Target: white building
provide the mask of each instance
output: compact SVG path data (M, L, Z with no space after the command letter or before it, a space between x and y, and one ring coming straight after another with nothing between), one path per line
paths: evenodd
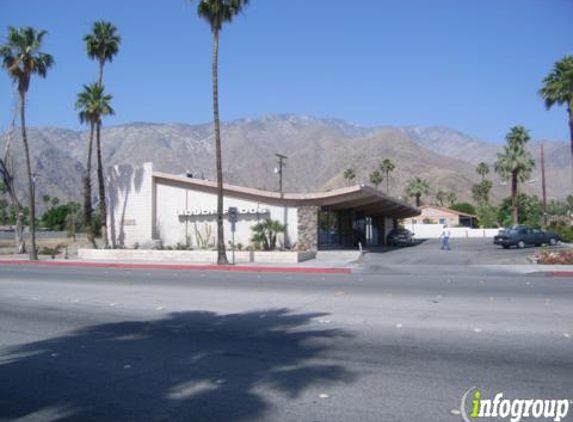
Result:
M321 193L305 194L283 194L229 185L224 185L224 208L235 207L239 209L239 219L236 225L235 244L250 245L252 235L251 226L264 219L277 220L286 226L286 233L279 238L279 245L305 250L315 250L319 247L351 246L359 241L366 245L375 245L384 243L388 231L393 228L396 220L418 215L420 210L370 187L359 185ZM112 168L108 176L108 222L110 241L114 247L147 247L160 242L165 246L180 244L196 249L216 246L216 182L166 174L153 171L152 162L141 166L121 165ZM224 222L225 241L231 241L231 226L226 215Z

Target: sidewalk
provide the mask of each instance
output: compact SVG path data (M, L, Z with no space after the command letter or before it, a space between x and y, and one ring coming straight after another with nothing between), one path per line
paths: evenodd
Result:
M352 273L352 268L346 259L316 259L294 264L284 263L242 263L234 265L217 265L211 262L187 264L173 261L150 261L138 260L104 261L89 260L73 258L67 259L60 257L53 259L42 255L38 261L30 261L28 255L0 255L0 265L40 265L58 267L76 267L109 268L150 269L193 270L251 272L260 272L277 273L281 272L304 273L347 274Z

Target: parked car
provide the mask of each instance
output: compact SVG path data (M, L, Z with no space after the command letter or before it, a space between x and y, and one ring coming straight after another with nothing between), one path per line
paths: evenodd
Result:
M501 231L498 235L494 237L493 244L500 245L505 249L514 246L521 249L528 245L540 246L544 244L555 246L560 240L559 235L553 232L537 229L527 226L513 226L515 227Z
M387 236L387 245L392 246L410 246L414 244L413 233L408 230L404 228L396 228L391 230Z

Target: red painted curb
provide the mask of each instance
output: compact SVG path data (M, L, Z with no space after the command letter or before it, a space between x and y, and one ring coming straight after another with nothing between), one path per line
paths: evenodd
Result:
M573 271L552 271L554 272L550 272L551 277L552 276L559 277L573 277Z
M59 267L85 267L108 268L148 269L196 270L215 271L257 272L274 273L288 272L297 273L314 273L337 274L351 274L351 268L332 268L310 267L260 267L256 266L206 265L163 264L127 263L95 262L73 262L51 261L2 260L0 260L0 264L21 265L39 265Z

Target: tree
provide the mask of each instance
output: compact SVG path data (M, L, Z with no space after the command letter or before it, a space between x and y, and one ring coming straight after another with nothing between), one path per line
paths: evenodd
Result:
M104 66L106 62L111 62L113 58L118 52L121 41L121 37L117 33L117 29L112 23L104 21L98 21L93 24L92 33L84 36L84 40L88 56L92 59L97 60L99 65L98 84L103 91L103 80ZM105 190L105 184L101 148L101 117L99 122L96 126L97 169L99 190L99 201L98 206L101 217L102 225L101 229L104 248L109 248L109 243L107 233L107 208Z
M92 27L92 33L85 35L83 39L86 45L86 49L89 57L92 59L97 60L99 65L98 80L99 86L103 85L103 75L105 62L112 62L114 56L118 53L121 40L121 36L116 33L117 29L112 23L104 21L96 21Z
M436 199L441 207L443 207L445 202L447 198L447 192L443 191L444 190L439 189L436 194Z
M380 166L380 170L382 171L385 176L386 182L386 192L388 195L389 191L389 173L395 170L396 167L394 163L389 159L384 159Z
M535 195L531 196L524 193L520 193L517 199L518 211L518 221L516 224L513 219L514 212L513 211L513 198L505 198L501 203L498 209L498 221L505 227L517 224L522 224L537 227L541 226L543 215L543 205L539 198Z
M112 96L108 94L104 94L104 87L96 83L88 85L84 85L84 90L78 94L75 108L81 111L79 113L80 122L90 124L90 130L86 168L86 173L84 177L84 218L87 238L95 246L95 242L92 227L93 220L92 215L91 192L91 160L93 145L94 128L99 133L99 128L101 125L102 116L114 114L114 112L110 105Z
M50 201L51 197L49 195L45 194L43 195L42 196L42 201L46 204Z
M58 205L60 201L59 198L58 198L54 196L55 197L52 197L50 201L51 205L55 207L56 206Z
M471 204L466 202L462 202L453 205L448 208L451 210L457 211L459 212L472 215L476 215L476 208Z
M249 2L249 0L198 0L198 6L197 10L200 17L207 21L210 26L213 37L212 66L213 102L216 160L217 188L217 243L218 255L217 262L219 265L228 264L225 248L223 225L223 184L221 134L220 127L218 97L218 62L219 36L224 24L229 23L238 15Z
M344 179L345 179L348 186L350 185L352 181L356 178L356 174L354 170L352 168L348 168L344 171L343 175Z
M450 206L454 205L457 201L457 195L453 192L448 192L446 195L446 199Z
M32 76L36 74L44 79L47 75L48 69L53 66L54 60L52 56L41 51L44 37L48 32L30 27L17 28L10 26L8 30L7 42L0 47L0 54L2 61L2 66L8 71L9 75L17 86L19 97L21 130L24 147L28 180L29 213L31 239L30 260L37 260L37 253L35 228L35 184L31 165L29 147L26 130L25 117L25 102Z
M376 170L372 172L369 177L371 183L377 188L378 188L379 184L383 181L383 177L381 172L377 170Z
M14 158L12 152L12 141L16 133L16 122L18 111L17 103L14 108L10 129L4 135L5 140L4 157L0 159L0 178L2 181L2 191L5 195L7 193L11 202L7 224L11 224L15 225L14 230L14 237L16 249L18 253L26 253L26 246L23 232L25 216L23 208L16 190L14 164Z
M406 194L410 197L414 197L416 201L416 206L420 208L421 202L421 197L430 194L430 189L429 184L426 180L419 177L415 177L415 178L409 181L406 187Z
M483 206L489 204L489 195L493 185L490 180L484 179L480 183L473 185L472 190L472 196L474 200L479 206Z
M489 173L490 169L488 164L484 162L480 162L477 167L476 170L477 174L478 174L482 177L482 181L485 180L486 175Z
M556 104L561 106L565 105L567 110L569 123L571 156L572 176L573 178L573 56L568 55L554 64L552 72L547 76L543 80L544 85L539 92L545 102L546 108L549 109Z
M526 143L530 140L529 132L522 126L514 126L506 136L507 142L502 153L498 153L495 165L495 170L503 181L511 180L512 215L513 225L518 224L518 183L526 181L530 177L531 173L535 166L535 162L531 154L525 148Z

